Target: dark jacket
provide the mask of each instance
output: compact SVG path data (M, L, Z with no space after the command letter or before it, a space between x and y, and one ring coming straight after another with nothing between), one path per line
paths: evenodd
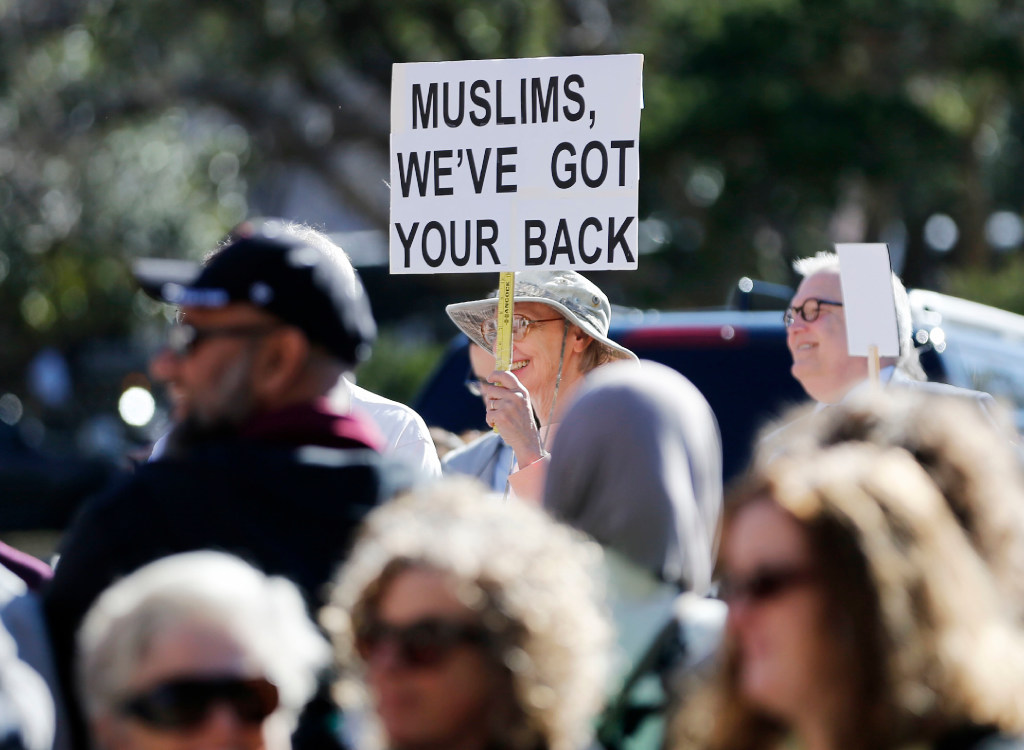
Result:
M932 744L932 750L1022 750L1024 746L1024 738L1001 734L996 728L971 725L967 725L957 729L946 732L937 741Z
M369 510L417 481L418 475L403 463L383 457L356 439L343 441L319 428L309 438L315 444L293 445L301 433L290 428L306 419L262 420L272 428L244 431L250 438L200 444L178 457L148 463L104 494L88 502L64 538L54 576L44 593L44 608L65 693L70 696L75 633L88 608L109 583L151 561L170 554L201 549L218 549L238 555L267 573L283 575L294 581L306 595L314 615L324 588L347 553L358 525ZM326 447L315 442L353 446L348 448Z
M343 450L319 447L282 448L252 443L222 443L204 447L185 459L160 461L144 465L129 479L86 505L63 541L54 577L45 593L45 610L56 640L63 631L69 640L89 606L110 582L162 556L199 549L217 549L237 554L268 574L281 574L295 581L313 605L319 601L320 588L328 581L348 549L353 532L369 510L413 482L413 471L370 450Z

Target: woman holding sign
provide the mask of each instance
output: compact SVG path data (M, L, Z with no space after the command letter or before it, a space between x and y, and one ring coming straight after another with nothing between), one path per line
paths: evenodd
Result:
M514 287L513 352L510 372L496 371L480 386L487 408L487 424L496 428L515 455L515 462L509 476L509 486L519 497L540 503L546 471L546 448L551 442L554 430L573 393L590 370L612 361L637 359L633 353L608 338L611 310L607 296L592 282L572 270L518 272ZM450 304L446 309L450 318L474 342L493 353L497 334L497 298Z

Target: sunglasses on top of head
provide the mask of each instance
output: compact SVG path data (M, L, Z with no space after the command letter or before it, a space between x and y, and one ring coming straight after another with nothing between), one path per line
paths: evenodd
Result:
M276 686L264 678L246 679L226 677L222 678L185 678L166 681L143 693L131 697L121 702L117 710L121 715L135 719L156 729L171 731L192 730L202 725L215 705L227 705L244 724L259 725L279 707L279 694Z
M780 596L795 587L811 583L815 578L814 570L801 566L764 567L745 577L727 576L723 578L720 588L720 598L730 604L741 602L747 602L755 604L765 602Z
M377 620L371 620L363 624L358 630L355 641L356 650L364 662L370 663L388 647L392 648L402 665L411 668L429 668L438 666L446 660L457 647L464 645L486 646L492 642L492 633L480 625L452 620L427 618L402 626L392 624Z

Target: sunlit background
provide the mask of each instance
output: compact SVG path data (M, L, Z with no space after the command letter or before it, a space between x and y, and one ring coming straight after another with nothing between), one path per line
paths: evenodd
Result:
M789 260L841 241L886 241L907 283L1024 312L1022 134L1024 122L1024 12L1007 3L955 0L733 0L701 3L690 0L336 0L0 0L0 429L30 448L114 456L144 445L167 427L166 404L146 376L146 359L158 346L170 312L135 290L126 271L133 257L201 257L244 217L277 216L312 223L335 235L363 272L384 335L360 382L393 398L409 401L452 332L442 315L444 303L488 292L497 279L474 277L389 278L386 267L387 184L390 70L393 62L629 52L645 54L641 160L640 271L596 276L616 304L663 308L720 305L740 276L790 284Z

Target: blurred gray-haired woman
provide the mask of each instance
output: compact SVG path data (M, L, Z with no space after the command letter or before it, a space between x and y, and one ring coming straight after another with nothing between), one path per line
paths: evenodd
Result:
M287 579L267 576L234 556L203 550L166 557L146 565L108 588L90 609L78 633L78 678L80 693L95 745L104 750L183 750L206 747L231 747L240 750L287 750L299 712L315 690L318 673L329 661L329 647L309 618L299 590Z

